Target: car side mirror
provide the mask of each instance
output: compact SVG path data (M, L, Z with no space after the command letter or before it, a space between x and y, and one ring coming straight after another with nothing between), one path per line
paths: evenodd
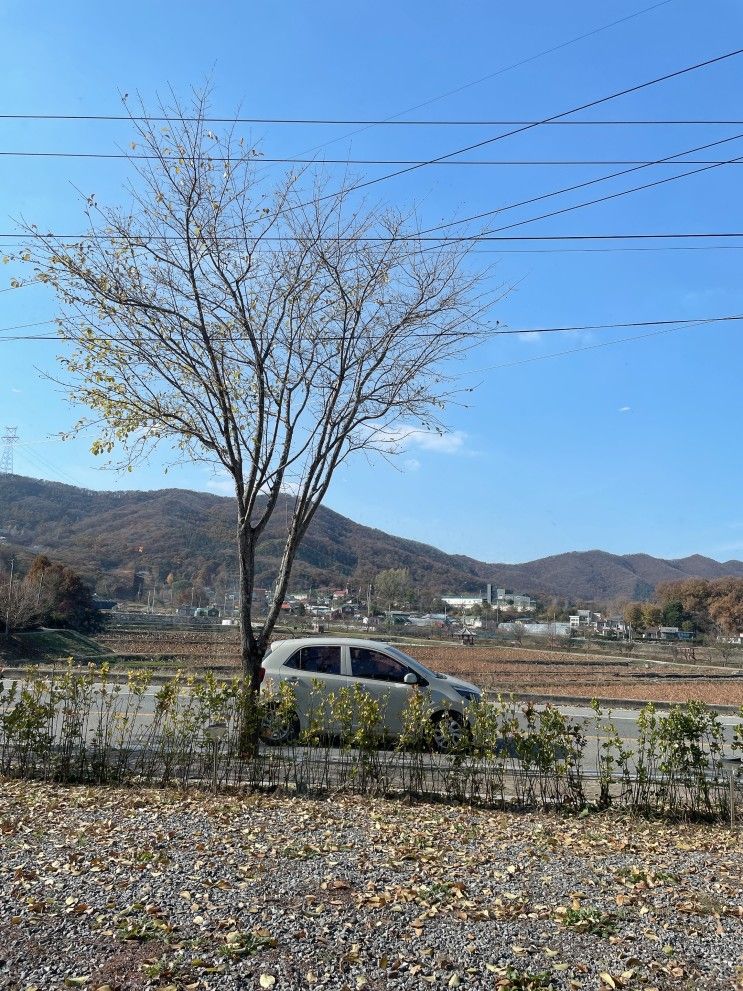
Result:
M407 685L414 685L419 683L419 678L417 674L413 672L409 672L404 676L403 683Z

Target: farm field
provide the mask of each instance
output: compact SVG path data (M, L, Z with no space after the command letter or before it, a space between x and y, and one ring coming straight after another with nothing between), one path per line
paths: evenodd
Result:
M556 651L500 646L464 646L448 643L419 642L399 645L429 667L471 680L493 691L574 697L676 702L696 700L715 705L743 705L743 672L733 668L705 667L699 664L674 664L646 661L638 657L616 659ZM123 630L96 637L101 646L135 665L154 665L163 671L179 668L195 672L209 667L224 675L238 673L238 643L236 630L213 628L202 631L154 630Z

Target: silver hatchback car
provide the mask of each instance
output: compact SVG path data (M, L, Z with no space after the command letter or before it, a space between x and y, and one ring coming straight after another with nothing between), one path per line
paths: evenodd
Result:
M399 736L403 729L403 713L414 691L422 689L426 692L433 726L432 739L437 749L446 750L460 742L466 732L468 703L481 699L481 690L473 684L432 671L393 645L372 640L330 637L275 641L262 661L262 686L275 694L283 681L291 686L295 700L295 710L289 723L265 724L263 735L266 742L278 744L290 741L307 727L311 712L323 699L345 687L357 686L374 697L379 703L384 729L389 736ZM324 728L331 734L341 729L331 723Z

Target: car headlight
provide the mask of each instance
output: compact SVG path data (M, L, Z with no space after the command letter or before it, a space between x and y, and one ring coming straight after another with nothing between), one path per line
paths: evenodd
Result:
M455 690L463 699L469 702L474 701L480 702L481 698L481 693L475 690L457 687Z

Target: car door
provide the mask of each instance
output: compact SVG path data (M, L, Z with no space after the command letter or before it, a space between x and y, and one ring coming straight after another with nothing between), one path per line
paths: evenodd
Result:
M378 701L384 727L389 735L398 736L402 731L403 712L416 686L403 683L404 679L411 669L393 657L380 650L365 647L349 646L350 674L349 685L359 687L370 694Z
M337 732L338 728L332 720L332 709L328 701L329 696L348 684L343 655L345 647L338 644L313 643L299 648L287 658L282 668L281 679L292 687L296 700L296 709L303 729L316 720L328 731Z

